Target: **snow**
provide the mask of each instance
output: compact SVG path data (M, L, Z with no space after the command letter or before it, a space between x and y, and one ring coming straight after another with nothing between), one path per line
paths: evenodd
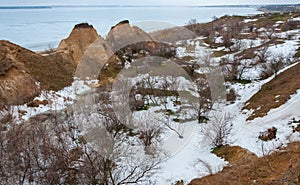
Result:
M267 29L263 27L256 30L259 32L263 32L267 31Z
M249 84L227 83L226 85L234 89L239 96L234 104L217 104L218 108L210 114L225 112L231 115L233 127L229 139L229 144L240 146L254 153L259 156L263 156L276 150L277 147L284 145L292 141L299 140L299 133L293 133L289 120L293 118L300 118L300 89L296 94L292 95L290 100L283 105L270 111L266 116L249 121L246 120L253 110L242 110L248 100L261 89L262 85L273 79L274 75L266 80L256 81L260 76L262 70L260 66L254 66L245 70L242 77L254 81ZM211 146L200 131L206 124L197 124L197 121L189 121L185 123L178 123L171 121L172 126L178 130L184 137L180 139L177 134L169 130L162 134L162 141L161 145L167 154L161 166L163 170L156 177L158 185L170 184L182 179L186 183L195 178L202 177L221 170L229 163L211 153ZM13 107L15 118L22 120L27 120L31 117L37 114L53 110L61 110L74 103L83 95L91 91L93 86L97 86L98 80L83 81L79 79L74 79L72 85L58 92L50 91L44 91L34 100L48 100L49 104L44 106L34 107L28 107L27 104ZM284 43L270 46L268 50L271 56L279 56L287 58L291 58L295 53L298 48L300 35L300 30L293 30L285 32L276 33L276 36L282 39L287 39L289 35L293 35L293 40L285 40ZM195 40L186 40L187 46L193 46L193 51L188 51L188 47L177 47L176 53L177 57L194 56L199 62L212 54L211 50L207 49L209 45L203 46L203 44ZM180 76L176 78L179 91L186 91L196 97L197 93L195 88L190 80L184 77ZM235 44L232 47L243 49L260 46L264 41L258 38L254 40L248 39L234 40ZM142 114L163 116L162 110L164 106L156 106L144 111L133 112L135 119L142 119ZM259 134L272 127L278 128L277 139L265 142L258 139ZM169 118L191 119L191 111L186 108L185 112ZM166 106L174 112L178 111L179 107L174 105L172 100L175 97L168 97ZM161 77L154 77L155 87L159 88L164 79ZM133 84L138 81L147 76L147 74L130 79ZM198 73L209 73L210 69L204 67L195 71ZM252 63L253 59L242 60L242 63ZM216 43L222 43L222 37L216 37ZM257 21L257 19L245 19L244 22L250 22ZM128 61L125 66L126 69L131 68L131 64ZM297 64L296 63L279 71L279 73ZM221 50L225 49L223 46L213 50ZM18 112L21 110L27 112L22 115ZM261 28L257 31L266 31L266 28ZM291 20L300 20L300 16ZM228 57L233 57L234 54L229 54ZM276 24L282 24L282 22L277 21ZM183 41L176 44L183 45ZM280 97L279 93L276 98Z
M245 23L254 22L258 20L259 19L245 19L244 21Z
M180 58L182 58L187 55L186 52L186 48L184 47L177 47L176 52L176 56Z
M283 43L284 44L279 44L273 45L268 48L268 52L272 53L271 56L278 56L282 57L286 59L291 59L294 55L295 54L297 49L298 49L298 42L293 40L288 40Z
M276 37L283 39L286 39L295 40L295 41L300 39L300 35L299 32L300 34L300 29L294 29L296 30L291 30L284 32L276 33Z
M298 91L296 95L293 95L291 99L285 104L276 109L271 110L267 115L261 118L257 118L251 121L245 122L246 117L247 119L248 114L241 114L236 116L234 122L233 134L231 138L232 145L237 145L247 149L259 156L262 156L269 153L275 151L277 147L287 144L295 139L299 140L299 133L293 133L291 129L288 124L288 120L290 120L294 117L299 117L300 115L299 111L300 103L300 91ZM265 131L272 127L278 128L276 139L267 142L263 142L258 139L259 133Z
M265 40L263 40L259 38L255 39L256 40L252 39L248 39L232 40L234 41L234 45L230 47L236 48L240 48L238 49L243 50L253 47L255 47L260 46L263 42Z
M216 37L215 39L215 43L223 43L223 39L220 35L220 37Z
M296 18L291 18L290 21L300 21L300 17L294 17Z
M209 173L205 166L199 164L199 160L205 161L211 167L213 174L223 169L227 162L217 157L209 151L211 150L207 143L203 142L204 138L199 132L201 125L195 122L186 123L184 134L184 138L180 139L175 135L170 136L164 143L164 146L169 154L170 151L171 153L170 155L162 165L162 173L159 174L157 178L158 182L156 183L159 185L169 184L173 183L178 180L182 180L186 183L190 181L195 178L203 177L204 176L209 175Z
M81 95L90 90L92 85L97 83L99 81L95 80L84 81L77 79L75 79L71 86L65 88L61 90L56 92L54 91L42 91L40 95L37 97L33 99L36 100L47 100L48 104L44 106L45 105L39 105L39 107L31 107L27 106L27 104L17 106L13 106L12 109L14 110L13 115L16 119L17 120L21 121L22 120L28 120L29 118L41 113L43 113L52 110L61 110L74 103L79 95ZM19 114L20 111L26 111L26 113L24 114Z

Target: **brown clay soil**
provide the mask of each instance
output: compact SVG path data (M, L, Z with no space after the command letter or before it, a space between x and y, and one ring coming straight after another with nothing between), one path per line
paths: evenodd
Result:
M230 165L226 167L220 172L216 174L210 175L206 177L192 180L188 185L249 185L253 184L258 185L299 185L300 181L300 142L296 142L290 144L285 148L266 156L259 158L252 157L251 160L246 160L242 163Z
M253 96L246 104L246 106L242 109L254 110L251 116L249 116L247 120L252 120L258 117L262 117L266 115L270 110L278 107L286 103L290 99L291 95L295 94L298 89L300 89L300 63L299 63L287 70L281 73L275 78L269 82L263 85L260 91Z

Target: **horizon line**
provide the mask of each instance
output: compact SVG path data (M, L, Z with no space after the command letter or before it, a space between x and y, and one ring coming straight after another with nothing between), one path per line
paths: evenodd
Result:
M289 5L287 6L296 5L300 5L300 4L295 3L291 4L283 3L277 4L272 3L268 4L222 4L216 5L218 4L212 5L168 5L130 5L132 4L116 5L113 4L109 5L96 5L98 4L92 5L77 4L73 5L62 5L64 4L58 5L0 5L0 8L46 8L65 7L223 7L240 6L238 7L245 6L264 6L269 5L267 6L278 5Z

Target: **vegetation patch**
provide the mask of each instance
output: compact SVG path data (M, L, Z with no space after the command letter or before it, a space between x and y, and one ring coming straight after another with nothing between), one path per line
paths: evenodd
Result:
M219 50L221 51L214 51L213 54L214 57L221 57L229 53L223 50Z
M243 84L247 84L251 83L251 81L246 79L238 79L234 81L237 83Z
M242 109L254 110L251 116L249 116L247 120L252 120L258 117L262 117L266 115L270 110L278 107L284 104L289 100L291 95L295 94L298 89L300 89L300 64L298 64L281 73L275 78L269 82L263 85L260 91L253 96L246 104L246 106ZM280 95L280 97L277 96Z
M294 57L295 58L300 58L300 47L295 54Z

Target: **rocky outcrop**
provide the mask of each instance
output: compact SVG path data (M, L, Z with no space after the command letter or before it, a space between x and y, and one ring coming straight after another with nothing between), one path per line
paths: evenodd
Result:
M141 29L135 26L130 26L129 21L125 20L125 21L120 22L111 28L111 29L106 38L107 42L111 44L113 51L115 52L127 46L142 42L149 41L153 41L153 40L150 35L149 35Z
M74 76L82 78L101 78L101 82L112 78L124 67L124 62L133 58L133 56L137 57L143 57L146 55L166 57L166 58L175 56L175 47L169 44L153 41L151 36L136 26L131 26L128 21L123 21L111 28L106 40L100 37L95 29L90 25L86 23L76 24L68 38L61 41L57 49L39 54L26 49L6 41L0 41L0 99L3 104L22 104L29 101L35 96L40 93L41 89L45 89L58 90L69 85L73 80Z
M124 54L130 56L134 55L138 55L142 53L144 54L146 53L151 56L170 57L175 56L175 48L171 44L158 41L154 40L149 34L145 32L141 29L135 26L131 26L127 20L125 20L112 27L110 31L107 36L106 40L111 44L113 51L117 54L119 58L123 58Z
M104 41L104 39L99 36L97 32L93 27L93 26L86 23L76 24L72 31L68 37L68 38L62 40L59 45L57 49L57 51L63 52L67 53L71 55L76 65L78 65L86 51L93 43L97 41L98 43L96 44L101 44L104 51L105 50L109 50L110 46Z

